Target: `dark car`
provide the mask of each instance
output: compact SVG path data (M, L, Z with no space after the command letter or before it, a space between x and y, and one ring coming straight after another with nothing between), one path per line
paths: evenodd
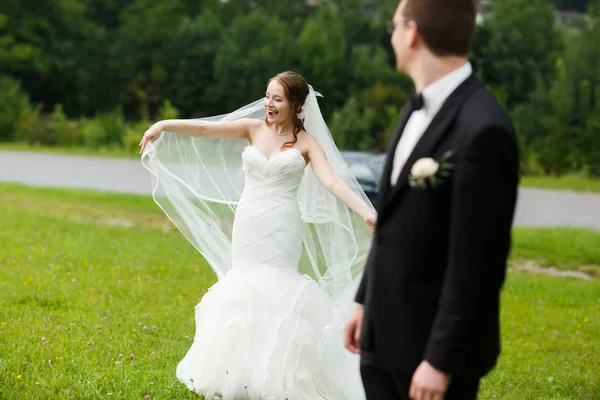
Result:
M340 151L342 157L368 197L373 205L375 205L379 191L379 183L385 160L385 154L381 154L369 152L357 151Z

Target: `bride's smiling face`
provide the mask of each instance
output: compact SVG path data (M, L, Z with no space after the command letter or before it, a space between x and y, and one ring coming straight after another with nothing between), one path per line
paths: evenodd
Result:
M282 124L291 118L291 106L289 101L286 96L284 88L277 80L273 80L269 84L266 91L264 103L265 103L265 108L267 112L267 121L270 123L276 123L280 125Z

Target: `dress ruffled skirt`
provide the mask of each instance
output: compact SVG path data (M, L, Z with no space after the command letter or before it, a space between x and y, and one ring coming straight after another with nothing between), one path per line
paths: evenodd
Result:
M299 274L294 270L257 265L232 269L207 292L195 309L196 332L192 346L177 367L177 378L190 389L210 400L214 397L230 400L267 400L352 400L365 398L360 377L358 356L347 351L343 345L344 322L335 316L331 300L312 279Z

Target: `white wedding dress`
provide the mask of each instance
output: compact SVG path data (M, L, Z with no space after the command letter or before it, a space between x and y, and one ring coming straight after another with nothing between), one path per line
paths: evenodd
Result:
M256 147L246 146L242 154L242 162L245 178L245 186L236 209L231 242L232 267L204 296L195 309L196 332L193 344L177 368L177 378L191 389L210 400L216 394L225 399L351 400L365 398L360 377L358 356L350 353L343 347L343 321L335 315L333 301L319 286L315 280L298 272L298 266L303 253L303 227L297 194L306 166L304 157L294 148L282 152L268 160Z

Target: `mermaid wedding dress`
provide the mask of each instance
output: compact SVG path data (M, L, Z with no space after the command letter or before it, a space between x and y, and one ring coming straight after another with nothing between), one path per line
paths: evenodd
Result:
M245 141L190 137L164 132L157 141L149 144L142 157L142 164L153 174L155 201L185 236L200 252L219 278L195 307L196 332L193 343L177 367L176 377L189 388L209 400L215 397L230 400L361 400L365 398L359 371L359 357L343 347L343 325L354 306L353 300L370 246L371 236L363 221L321 185L299 150L292 148L281 152L269 159L254 146L244 145ZM336 174L364 201L369 201L338 152L319 110L313 89L305 104L305 127L319 142ZM205 124L245 117L265 119L263 100L258 101L228 115L194 120Z
M206 395L209 400L214 393L220 393L225 399L268 399L339 400L364 398L359 373L358 359L343 348L343 324L330 325L334 320L333 303L312 278L300 275L297 270L302 252L302 224L296 194L305 170L305 160L298 150L290 149L268 159L254 147L248 145L242 154L246 185L236 211L232 235L232 269L207 292L196 308L196 333L193 344L177 368L177 377L191 389Z

